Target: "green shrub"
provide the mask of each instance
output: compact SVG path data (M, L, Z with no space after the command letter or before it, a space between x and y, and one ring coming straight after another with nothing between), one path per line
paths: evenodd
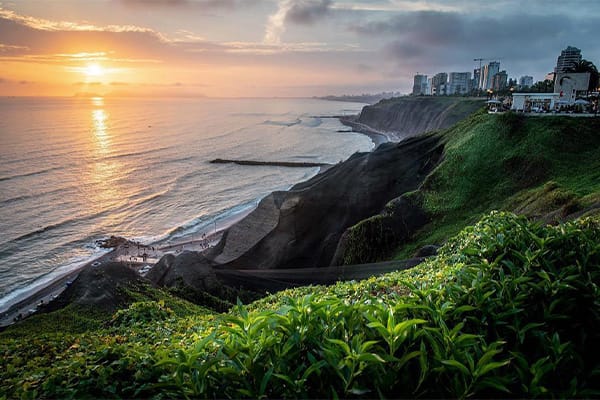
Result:
M111 321L112 324L125 326L133 324L154 321L159 321L167 319L173 316L174 314L173 310L165 306L164 301L146 301L142 302L137 302L132 304L126 309L120 310L115 313Z
M5 339L2 346L0 395L20 397L214 397L218 398L311 397L429 397L591 397L600 395L600 292L600 224L590 218L557 226L542 226L511 214L494 212L450 240L435 258L415 268L360 282L339 283L330 287L299 288L278 294L248 307L240 305L221 317L142 321L149 316L163 315L155 303L141 304L122 314L125 321L139 321L127 326L117 326L93 335L35 338L19 341ZM45 348L49 354L30 361L31 354L42 354Z

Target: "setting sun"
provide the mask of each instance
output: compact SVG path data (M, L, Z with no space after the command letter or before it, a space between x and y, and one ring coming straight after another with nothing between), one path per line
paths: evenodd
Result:
M100 77L105 75L105 71L103 67L98 64L89 64L83 71L86 76L91 77Z

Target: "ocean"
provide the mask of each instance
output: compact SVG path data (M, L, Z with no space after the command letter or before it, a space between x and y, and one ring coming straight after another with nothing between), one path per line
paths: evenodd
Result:
M121 236L150 245L161 245L193 239L254 207L262 197L275 190L284 190L315 175L319 168L295 168L208 163L214 158L253 160L337 163L358 151L370 151L373 147L371 140L362 134L338 131L347 129L336 119L319 117L358 113L364 104L305 99L180 99L98 98L0 98L0 311L25 292L75 268L107 251L98 247L97 241L113 235Z

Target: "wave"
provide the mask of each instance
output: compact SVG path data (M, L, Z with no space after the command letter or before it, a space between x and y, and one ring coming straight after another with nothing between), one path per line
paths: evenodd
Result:
M259 198L225 209L214 214L201 216L193 219L180 226L176 227L157 237L152 237L140 238L145 242L150 242L147 244L157 245L168 244L184 240L203 233L207 234L222 230L228 227L235 221L241 218L254 209L260 200Z
M142 156L149 154L155 154L161 151L171 149L175 146L165 146L165 147L135 152L131 152L119 154L116 154L104 157L101 159L106 161L111 160L125 158L129 157Z
M10 246L14 245L32 238L66 226L87 221L112 213L112 211L107 209L102 211L87 215L79 217L72 218L68 218L56 223L47 225L43 227L26 233L9 240L2 244Z
M65 191L77 187L74 185L70 186L56 189L45 192L33 194L23 195L14 197L0 201L0 206L6 206L12 203L36 198L41 198L50 195Z
M9 176L4 177L0 177L0 182L12 180L27 177L39 175L50 172L58 170L61 170L65 168L64 166L59 166L61 167L56 167L48 168L36 171L20 174Z
M302 126L305 126L310 128L314 128L319 126L322 125L322 119L318 117L313 117L302 120Z
M303 123L302 122L301 118L297 118L293 121L279 121L267 120L263 122L264 125L283 126L289 127Z
M168 194L172 189L168 188L159 192L155 192L144 196L140 193L136 195L129 198L129 202L134 202L126 209L132 209L144 204L150 203Z
M0 313L7 311L10 307L27 298L38 290L47 286L53 282L65 276L102 255L108 253L111 249L100 249L91 254L73 258L70 262L32 280L23 283L22 286L9 292L5 296L0 298Z

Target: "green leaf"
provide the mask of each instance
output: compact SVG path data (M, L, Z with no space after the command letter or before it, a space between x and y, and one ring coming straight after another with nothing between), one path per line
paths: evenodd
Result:
M448 360L442 360L441 363L455 368L461 371L462 374L468 376L472 374L470 372L465 365L456 360L452 359Z
M364 362L383 363L381 364L386 363L384 359L378 355L374 353L363 353L358 356L358 360Z
M511 393L511 391L501 382L497 379L491 378L484 378L476 384L476 388L477 387L481 389L486 388L491 388L507 393Z
M481 376L485 375L489 372L496 369L500 368L509 364L511 360L504 360L506 361L496 362L491 362L486 364L482 367L476 371L476 375Z

